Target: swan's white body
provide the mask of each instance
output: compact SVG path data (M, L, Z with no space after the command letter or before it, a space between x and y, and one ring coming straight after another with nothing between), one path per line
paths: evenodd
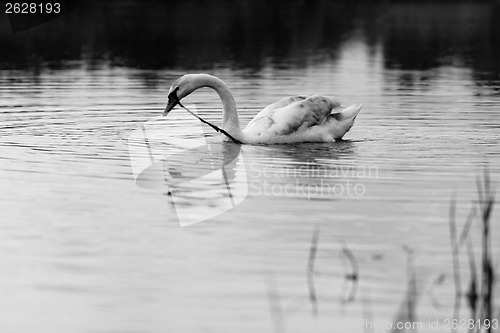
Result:
M361 109L361 105L352 105L344 109L340 107L340 102L332 98L316 95L308 97L302 96L287 97L270 105L257 114L242 131L240 127L235 100L230 90L224 82L216 77L206 74L189 74L181 77L172 84L169 93L169 102L165 114L169 112L176 104L171 102L171 93L176 94L177 101L202 87L210 87L218 93L223 105L222 128L240 142L251 144L267 144L313 142L332 142L341 138L352 126L356 117Z

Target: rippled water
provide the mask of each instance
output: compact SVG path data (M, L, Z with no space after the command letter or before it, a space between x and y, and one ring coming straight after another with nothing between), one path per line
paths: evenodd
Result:
M336 45L335 57L325 53L305 56L306 63L278 66L275 59L263 59L258 69L238 66L218 66L208 71L226 81L235 95L243 127L263 107L287 95L317 93L337 96L344 104L363 103L363 109L344 141L329 144L309 144L239 147L222 141L179 107L166 118L160 118L170 83L185 72L199 71L199 65L183 69L138 69L102 61L95 67L82 60L60 68L43 67L38 70L7 68L0 73L0 188L1 231L0 240L0 327L6 332L278 332L283 325L287 332L363 331L362 327L337 329L320 325L339 325L369 317L376 321L395 321L408 291L408 249L412 250L420 297L417 306L417 320L451 318L454 298L448 217L451 196L457 197L457 222L461 228L477 195L476 180L487 164L492 182L500 182L500 94L500 82L492 71L480 71L466 64L451 62L423 69L388 65L387 44L372 41L356 30ZM211 90L200 90L183 101L215 124L220 121L220 100ZM345 255L346 247L355 256L359 270L358 287L353 301L346 301L351 288L351 267ZM316 230L318 236L313 293L307 273L312 239ZM492 249L498 268L498 210L493 210ZM468 261L463 255L463 287L468 283ZM471 237L480 251L479 228L472 227ZM446 274L443 284L434 284L440 274ZM468 317L468 310L463 304L462 315ZM191 225L181 228L183 218ZM185 150L202 146L192 153Z

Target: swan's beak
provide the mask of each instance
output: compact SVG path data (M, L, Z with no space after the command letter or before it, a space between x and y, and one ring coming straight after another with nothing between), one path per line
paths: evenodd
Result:
M179 88L177 88L168 94L168 102L166 107L163 113L163 116L165 116L178 104L180 104L180 101L177 95L177 92Z
M163 113L163 116L169 115L168 114L177 104L177 100L171 99L170 98L165 109Z

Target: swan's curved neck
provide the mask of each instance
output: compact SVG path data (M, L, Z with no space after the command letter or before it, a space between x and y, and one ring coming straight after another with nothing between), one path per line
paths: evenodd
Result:
M236 103L231 91L227 85L221 80L213 76L204 74L200 74L197 80L200 88L203 87L207 87L211 88L215 90L219 96L223 105L222 126L223 129L233 132L237 132L240 131L239 118L237 112Z

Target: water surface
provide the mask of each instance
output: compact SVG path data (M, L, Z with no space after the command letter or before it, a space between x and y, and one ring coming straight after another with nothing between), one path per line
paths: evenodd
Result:
M476 180L487 164L492 182L500 181L500 99L498 6L489 3L356 5L328 5L318 1L306 11L298 3L285 10L278 6L264 9L263 4L209 5L196 1L179 3L167 8L159 3L91 6L83 5L59 20L13 36L4 23L1 36L0 109L0 208L2 212L0 239L0 325L5 332L281 332L284 325L286 332L363 331L363 328L342 329L317 326L348 324L347 320L395 321L408 291L408 249L412 250L419 291L416 320L451 318L454 298L448 217L450 198L457 197L457 225L462 226L473 203L477 200ZM234 93L243 127L263 107L285 96L296 94L323 94L337 96L346 105L363 102L364 107L344 141L328 144L243 146L235 152L207 127L197 131L199 124L182 109L176 109L165 119L157 120L164 107L169 84L183 73L205 71L223 78ZM134 176L134 155L130 153L130 135L159 120L167 156L175 143L209 140L221 158L231 157L225 176L198 182L195 188L182 185L139 186ZM229 198L223 188L229 178L232 196L245 198L230 211L181 229L174 200L193 216L200 217ZM219 123L221 105L215 92L202 89L184 100L207 119ZM359 265L359 285L353 301L346 301L351 267L341 249L349 248ZM158 174L188 178L206 167L194 161L191 169L185 163ZM315 229L319 236L315 259L314 298L308 283L308 262ZM493 210L492 239L498 239L498 212ZM480 250L479 228L470 229L476 252ZM463 288L468 282L468 260L463 254ZM200 34L202 12L213 25ZM498 267L499 244L493 240L492 249ZM447 276L441 285L432 284L441 273ZM468 318L468 309L463 305L462 316ZM150 17L147 25L140 17Z

